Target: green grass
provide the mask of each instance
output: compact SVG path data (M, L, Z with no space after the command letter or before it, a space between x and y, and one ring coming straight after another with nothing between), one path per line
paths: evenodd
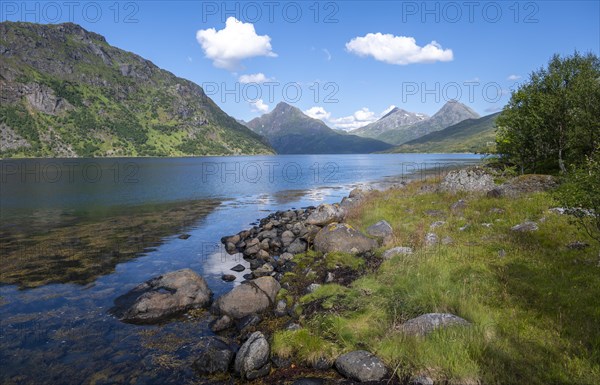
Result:
M427 374L438 380L453 383L516 384L595 384L600 375L600 284L599 247L564 216L551 213L547 209L556 205L546 193L531 194L517 199L494 199L464 195L455 196L437 193L418 194L417 182L405 189L374 193L351 215L350 224L363 229L381 219L387 220L395 230L394 246L413 246L416 250L415 254L398 256L383 263L377 271L363 276L348 288L326 285L302 299L303 304L321 297L335 305L333 311L318 312L302 321L307 334L297 338L276 334L276 341L286 340L286 350L297 352L311 340L311 349L323 348L322 354L365 349L377 354L402 378L414 374ZM439 330L426 337L408 337L397 331L397 326L409 319L428 312L450 312L471 321L472 327ZM451 245L423 248L423 236L430 231L453 238ZM526 220L538 221L538 232L524 234L511 232L511 227ZM570 250L565 246L576 239L592 244L586 250ZM461 212L452 212L448 207L460 198L466 199L468 206ZM429 231L430 224L438 220L447 221L444 226ZM428 216L429 209L442 211L441 217ZM494 213L492 208L501 208L505 213ZM466 231L458 229L468 224Z

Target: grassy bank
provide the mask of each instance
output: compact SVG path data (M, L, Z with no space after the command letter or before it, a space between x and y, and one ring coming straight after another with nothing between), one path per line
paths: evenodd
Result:
M327 284L299 300L303 307L318 307L318 311L310 312L300 320L303 328L297 331L279 331L274 337L273 353L301 363L313 363L321 359L332 360L340 353L357 349L367 349L382 358L401 380L420 373L453 384L595 384L600 376L600 272L599 247L564 216L548 211L556 205L548 193L535 193L516 198L495 199L471 195L453 195L428 191L422 187L427 182L416 182L403 189L373 192L351 214L349 223L362 230L381 219L388 221L394 229L394 241L377 253L394 246L412 246L416 253L393 257L349 285ZM449 312L472 322L472 327L438 330L426 337L407 337L398 330L398 325L411 318L428 312ZM527 233L511 232L511 227L527 220L537 221L539 231ZM362 269L363 265L352 258L337 255L334 262L339 266ZM425 247L424 240L429 231L450 244ZM583 240L591 245L581 250L567 248L568 243ZM451 210L450 206L460 198L468 202L464 209ZM430 224L443 220L443 224L430 231Z

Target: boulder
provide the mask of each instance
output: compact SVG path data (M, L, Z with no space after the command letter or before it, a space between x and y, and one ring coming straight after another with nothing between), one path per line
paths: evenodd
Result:
M296 237L292 231L288 230L287 230L282 233L281 238L282 245L285 247L289 246L295 239Z
M298 238L297 238L286 248L287 252L288 252L292 254L297 254L304 253L307 249L308 245L306 241L302 239Z
M273 277L267 276L244 282L227 293L218 299L213 306L213 311L219 314L225 314L234 319L239 319L249 315L259 313L264 311L274 304L275 299L281 287L279 283Z
M384 260L388 260L398 255L412 254L413 253L413 249L409 247L395 247L393 248L385 251L382 256Z
M494 188L495 184L492 175L482 168L476 167L472 168L451 171L445 176L440 185L441 191L456 192L460 191L479 192L486 192Z
M343 252L353 254L363 253L377 248L377 242L373 239L369 238L349 225L342 223L333 223L321 229L314 239L314 247L316 251L325 253L332 252Z
M126 294L119 297L115 300L115 306L109 311L123 321L134 323L153 323L191 309L207 307L211 303L212 293L204 279L190 269L183 269L153 278L144 283L139 285Z
M192 365L194 369L201 374L205 375L209 375L217 373L224 373L228 372L235 355L236 349L235 345L223 338L219 337L202 337L194 348L194 356L197 357Z
M366 229L366 233L371 236L380 238L385 239L393 235L393 230L391 226L386 220L381 220L376 223L370 226Z
M306 220L306 223L310 225L324 226L331 223L335 222L339 222L343 221L346 215L345 209L337 205L323 204L310 214Z
M376 381L380 381L384 379L388 372L383 362L378 358L369 352L360 350L361 351L355 351L339 356L335 362L335 366L339 373L348 378L355 381L361 382Z
M270 347L268 342L261 332L254 332L240 348L235 359L234 368L236 373L239 374L242 380L251 380L268 375L269 374L271 367L269 360L270 354Z
M273 266L269 263L265 263L264 265L253 271L254 276L257 277L269 276L274 270Z
M428 313L409 320L399 326L399 330L408 335L417 336L424 336L432 332L438 328L444 328L454 326L466 326L470 324L469 322L462 318L452 314L444 313Z

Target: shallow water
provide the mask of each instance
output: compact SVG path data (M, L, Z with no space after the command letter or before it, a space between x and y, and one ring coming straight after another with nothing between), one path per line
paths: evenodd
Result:
M236 282L226 283L219 278L233 266L244 261L221 250L220 238L251 227L252 223L274 211L340 201L354 186L365 183L387 184L402 178L418 177L427 170L434 173L480 160L480 156L460 154L391 154L387 155L324 155L153 159L0 160L0 253L0 382L33 384L54 383L74 384L105 383L190 383L198 379L190 368L189 348L201 335L210 334L202 312L192 312L164 325L140 326L123 324L106 313L115 298L153 276L187 267L204 276L217 297L242 280L240 273ZM179 239L180 234L192 235L187 239Z

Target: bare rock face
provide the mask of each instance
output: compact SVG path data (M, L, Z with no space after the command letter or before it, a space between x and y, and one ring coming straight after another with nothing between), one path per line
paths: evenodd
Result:
M409 320L399 326L399 330L406 334L416 336L424 336L432 332L438 328L444 328L454 326L468 326L470 323L462 318L452 314L444 313L428 313Z
M35 83L31 83L25 87L24 92L27 100L32 107L41 112L53 115L63 111L72 109L73 107L68 101L61 97L57 97L52 89L46 86Z
M213 311L219 314L224 314L234 319L240 319L247 316L262 312L266 310L274 305L277 294L281 288L280 283L271 276L265 276L249 281L243 283L218 299L213 306Z
M353 254L360 254L377 248L377 241L366 236L349 225L342 223L333 223L321 229L314 239L314 250L325 253L332 252L341 252Z
M382 361L371 353L360 350L347 353L338 357L335 363L336 369L344 376L358 382L379 381L383 380L388 373L387 369Z
M0 152L11 150L15 150L23 147L28 148L32 146L29 143L29 142L17 133L10 127L4 123L0 123Z
M451 171L446 175L440 185L441 191L456 192L460 191L477 192L486 192L494 188L495 184L492 175L481 168L475 167L476 168L463 169Z
M252 380L257 378L266 376L270 372L271 366L269 362L270 354L270 346L264 335L260 332L254 332L240 348L235 359L234 368L235 368L235 372L239 374L243 380Z
M109 311L123 321L133 323L153 323L190 309L207 307L211 303L212 293L204 279L193 271L189 269L183 269L156 277L136 287L126 294L115 299L115 306Z
M324 226L331 223L335 222L339 222L343 221L346 215L345 209L337 205L323 204L318 207L316 211L312 212L306 220L306 223L310 225Z

